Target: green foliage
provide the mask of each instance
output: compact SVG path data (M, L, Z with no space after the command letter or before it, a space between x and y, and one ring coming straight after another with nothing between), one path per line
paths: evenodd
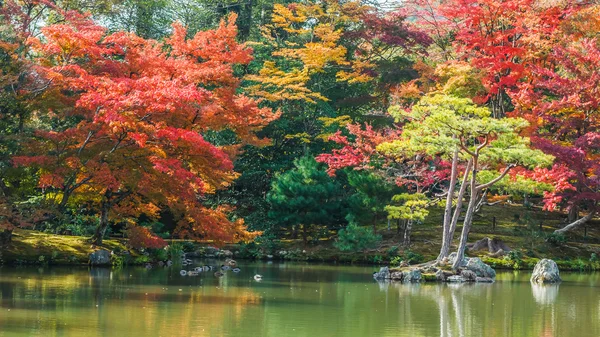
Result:
M388 257L392 257L397 256L399 251L399 247L397 246L392 246L387 249L386 253Z
M429 199L423 193L416 193L412 194L404 193L393 196L392 201L400 205L389 205L384 208L387 211L389 219L401 219L419 221L423 221L429 213L427 209L429 205Z
M347 226L338 232L338 237L334 245L338 249L341 251L363 251L367 249L375 247L381 239L381 235L376 235L371 228L361 227L352 222Z
M520 269L523 264L523 255L520 251L516 250L513 250L509 252L504 257L504 259L512 264L514 269Z
M591 253L591 255L589 259L590 262L595 263L599 262L600 260L598 257L599 256L595 253Z
M304 234L307 235L307 227L314 225L332 225L342 223L344 218L345 204L342 198L342 190L339 184L328 175L312 157L303 157L294 162L295 168L283 174L278 175L272 184L271 192L266 196L271 208L269 215L272 219L276 219L278 224L289 228L300 225L304 226Z
M566 239L565 235L564 235L560 233L556 234L557 233L552 233L547 237L546 241L551 244L555 246L560 246L566 243L567 240Z
M491 190L500 193L514 195L521 195L525 194L530 195L543 195L543 192L552 191L553 187L549 184L536 181L520 175L513 176L515 177L507 176L498 181L492 186ZM486 183L492 180L498 176L498 171L483 170L477 173L478 181L481 183Z
M157 248L159 249L147 249L147 251L152 261L164 261L168 260L169 256L169 255L166 250L162 248Z
M160 256L165 258L160 260L165 261L169 259L173 261L179 261L183 255L184 251L185 251L184 244L182 243L177 242L173 242L163 249L159 249L165 252L164 256L162 255Z
M490 164L509 163L518 164L529 167L549 165L554 157L545 154L538 150L531 149L529 145L529 138L521 137L518 132L529 124L523 118L494 118L489 108L477 106L469 99L439 93L425 96L409 111L399 107L391 107L389 113L399 122L405 122L401 139L393 142L381 144L378 149L385 153L407 154L422 153L433 155L444 155L449 158L454 153L455 149L460 149L460 155L466 159L466 150L475 153L482 137L490 137L489 142L485 148L479 151L479 159L481 164L486 163Z
M353 171L347 173L348 184L354 189L354 193L349 198L349 211L353 216L353 220L361 224L369 224L385 215L385 206L398 190L396 186L384 180L383 178L376 174L364 171Z
M370 261L374 264L382 264L384 259L383 258L381 255L373 255L375 256L371 256Z
M186 253L190 252L194 252L197 250L197 246L195 242L191 241L184 241L180 243L182 247L182 251ZM169 250L171 245L170 245L165 248L168 250ZM174 256L172 255L170 254L170 256Z
M403 257L399 256L394 256L390 261L390 265L393 266L399 266L402 261L403 261Z
M424 256L411 250L406 250L403 254L396 256L395 257L391 259L390 264L393 266L400 266L401 262L404 261L409 264L416 264L424 262L425 259Z
M122 268L125 263L125 259L121 256L116 254L111 254L111 265L115 268Z

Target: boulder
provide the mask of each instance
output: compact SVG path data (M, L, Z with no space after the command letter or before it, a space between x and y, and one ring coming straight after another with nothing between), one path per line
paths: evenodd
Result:
M449 282L454 282L459 283L466 282L466 281L463 276L457 275L454 275L447 277L446 281Z
M233 253L229 250L220 250L216 252L215 255L219 257L226 257L228 258L233 257Z
M404 276L403 272L392 272L390 276L390 278L394 281L402 281L404 277Z
M374 272L373 274L373 278L377 280L383 280L390 279L390 272L388 267L381 267L379 271L380 272Z
M498 254L505 253L512 250L501 240L496 238L491 239L487 237L473 243L467 245L470 251L485 250L493 254Z
M535 265L530 281L536 283L556 283L561 282L559 271L557 264L553 260L547 259L542 259Z
M437 280L443 282L445 282L447 278L447 276L440 268L435 274Z
M203 255L206 257L216 257L219 251L219 249L215 247L208 246L203 249Z
M491 278L487 277L476 277L475 282L480 283L492 283L495 281Z
M418 283L421 281L422 277L421 271L417 269L413 269L411 270L402 272L403 276L402 282L405 283Z
M90 254L89 257L89 264L95 266L102 266L111 265L111 252L105 249L98 249Z
M457 253L456 252L452 252L448 257L448 265L453 265L457 257ZM468 258L464 257L461 265L466 265L468 261Z
M495 280L496 274L493 268L486 264L481 261L481 259L474 257L476 258L471 258L467 259L466 267L464 268L472 271L479 277L486 277L491 278Z
M473 271L466 269L464 270L462 270L460 275L467 281L470 282L475 282L477 277L477 275Z

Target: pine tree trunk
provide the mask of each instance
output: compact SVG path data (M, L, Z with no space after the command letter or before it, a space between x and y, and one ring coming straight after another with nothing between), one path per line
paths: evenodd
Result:
M410 243L412 228L412 220L407 220L405 224L404 235L403 244L406 248L407 247L411 244Z
M461 266L467 244L468 236L471 228L474 211L477 203L477 191L473 191L470 200L466 213L460 238L459 246L457 252L457 256L453 266L452 266L455 270Z
M574 221L562 228L554 231L554 234L563 234L567 232L568 231L573 230L582 225L586 223L591 219L592 219L596 212L594 208L588 215L587 215L578 220Z
M452 205L457 177L458 154L458 150L455 150L452 161L451 176L449 185L444 214L442 230L443 232L441 249L437 259L439 261L448 255L450 244L451 239L449 238L451 222L452 218Z
M457 199L457 203L452 216L451 222L450 222L446 241L443 241L440 253L438 257L438 261L448 256L450 252L450 247L453 239L457 224L459 218L462 210L462 206L464 197L468 184L469 171L470 171L472 164L472 160L469 160L466 167L464 176L458 194Z
M306 247L308 242L307 237L308 239L307 225L302 224L302 233L304 247L305 245Z
M473 215L475 211L477 204L480 190L477 188L476 181L478 166L478 158L474 157L473 159L471 176L470 183L470 191L471 193L468 206L463 224L456 260L454 262L452 267L456 270L462 264L469 234L472 222Z

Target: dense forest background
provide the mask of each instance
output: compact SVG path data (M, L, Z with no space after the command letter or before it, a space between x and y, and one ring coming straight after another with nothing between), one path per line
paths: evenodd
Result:
M484 205L508 201L563 212L568 219L563 233L593 219L599 197L598 132L600 40L599 6L592 1L467 0L382 2L325 0L321 1L171 1L167 0L45 1L2 1L0 40L0 214L3 242L8 242L14 227L24 227L56 234L91 236L97 244L106 236L127 236L135 247L153 248L165 245L164 239L174 237L221 242L256 240L265 243L284 238L313 242L338 236L339 249L364 249L376 242L379 224L402 228L402 244L410 245L411 228L420 224L432 209L444 209L442 255L446 255L459 219L463 224L461 244L465 244L473 215Z

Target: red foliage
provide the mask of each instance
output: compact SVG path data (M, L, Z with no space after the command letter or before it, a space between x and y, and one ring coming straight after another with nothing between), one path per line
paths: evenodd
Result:
M235 14L223 21L216 30L203 31L188 39L186 29L176 23L173 27L173 34L163 42L143 39L131 33L119 32L108 35L106 29L97 25L85 16L64 12L65 22L42 28L43 39L29 38L29 44L36 54L35 69L38 78L48 86L44 97L49 105L40 107L55 124L64 126L61 130L39 131L28 145L31 155L12 158L15 165L41 168L40 187L55 190L63 199L63 205L74 193L119 210L118 217L137 216L142 212L154 217L157 207L170 207L186 225L185 234L189 237L227 241L251 236L240 222L231 222L221 209L209 209L202 205L200 196L229 185L236 176L230 155L235 149L218 147L205 140L202 134L209 131L232 130L238 136L239 144L264 144L267 140L259 139L254 133L279 116L269 109L259 107L257 102L239 93L240 79L235 76L233 69L236 64L248 64L252 59L252 51L236 41Z
M154 249L159 249L163 248L167 246L167 242L161 238L154 235L148 228L140 226L130 226L127 231L127 236L129 240L129 245L136 249L145 249L149 248Z
M386 141L391 141L399 135L398 131L388 130L381 132L373 130L372 125L366 124L364 129L358 124L348 124L346 127L353 139L351 140L339 131L330 137L330 140L342 146L340 149L334 149L331 154L322 154L316 157L318 162L322 162L328 164L328 171L329 175L334 176L336 171L344 168L351 167L357 170L371 168L372 161L377 154L376 146Z

